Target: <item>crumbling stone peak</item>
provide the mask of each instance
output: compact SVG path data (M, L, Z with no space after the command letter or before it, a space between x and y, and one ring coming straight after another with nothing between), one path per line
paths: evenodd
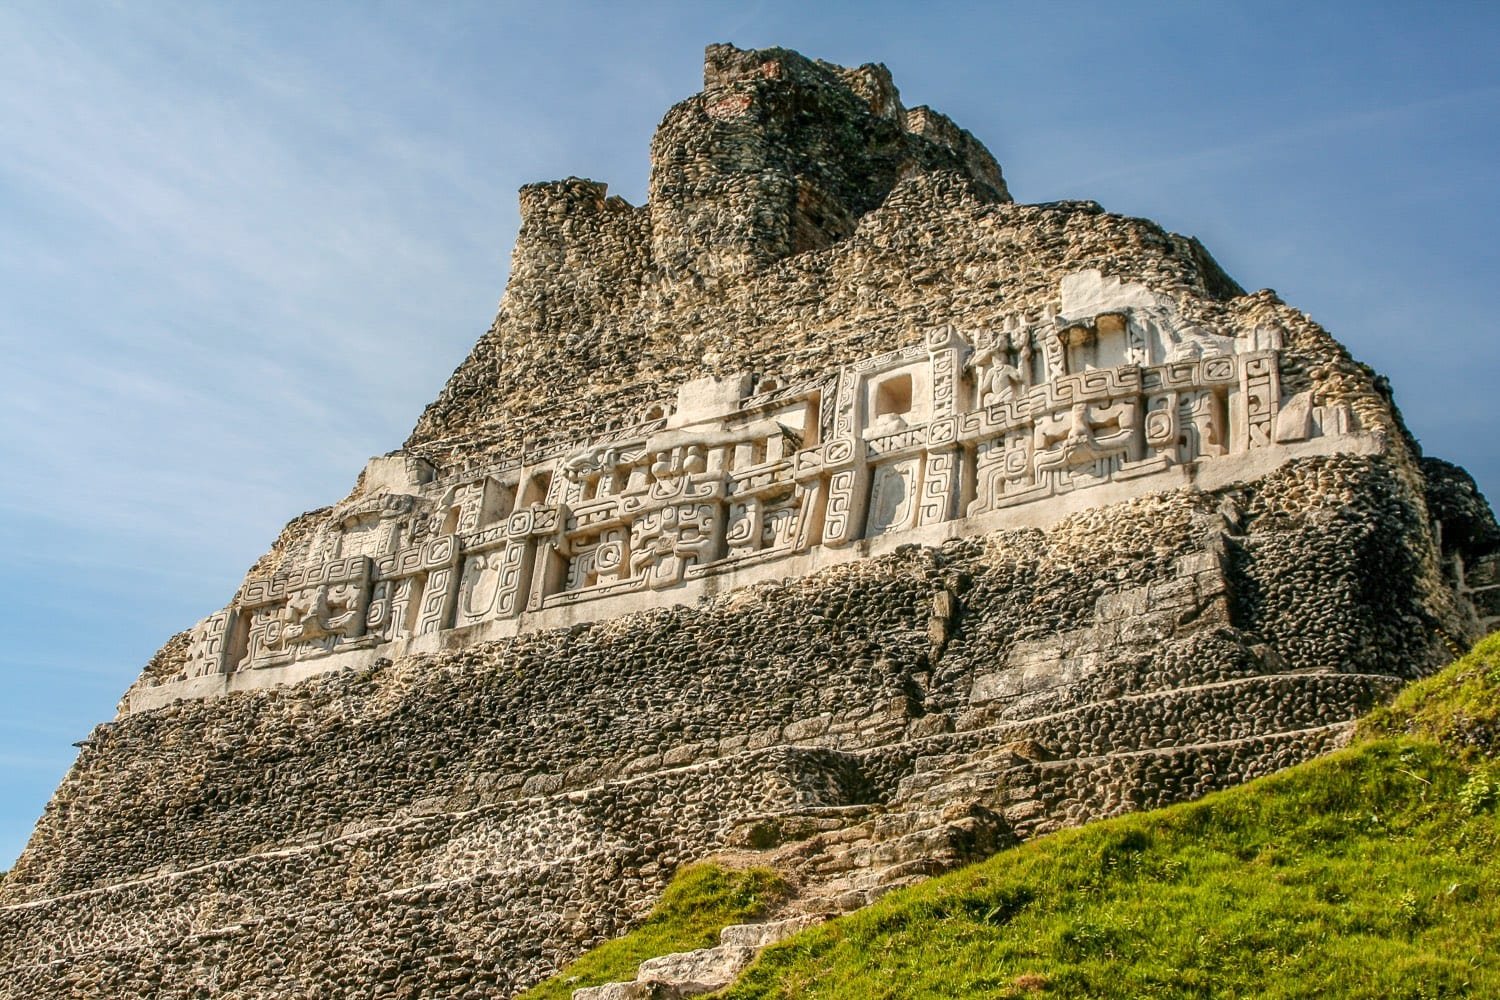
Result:
M774 927L790 929L1043 831L1205 794L1337 747L1358 713L1500 621L1500 527L1463 470L1420 455L1380 378L1272 292L1243 293L1197 242L1083 202L1013 204L997 163L975 138L930 108L906 109L884 66L845 69L788 52L710 46L703 91L670 109L653 140L649 205L634 207L580 178L523 188L522 221L500 314L398 451L372 460L346 499L293 520L223 608L165 644L123 699L118 717L93 731L0 892L0 997L459 997L512 995L641 918L679 865L716 855L775 864L798 888ZM718 950L661 960L609 995L728 976L772 931L733 929Z

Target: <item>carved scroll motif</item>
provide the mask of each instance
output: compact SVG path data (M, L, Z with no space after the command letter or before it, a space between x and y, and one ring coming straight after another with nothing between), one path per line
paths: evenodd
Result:
M1249 447L1256 448L1270 446L1274 440L1274 426L1277 404L1279 400L1278 375L1274 358L1271 354L1245 357L1241 373L1241 389L1245 402L1246 429Z
M370 601L367 606L365 632L383 642L396 638L392 613L392 598L399 581L389 580L381 580L372 585Z
M788 493L779 499L768 501L763 507L759 549L764 550L795 546L801 534L801 524L804 514L801 498L797 491Z
M1147 446L1156 451L1168 454L1175 461L1179 459L1178 444L1180 436L1178 396L1174 392L1165 395L1154 397L1149 402L1144 424L1144 433Z
M589 542L574 545L574 553L569 562L566 584L566 589L572 591L620 581L622 577L622 571L627 571L626 551L629 540L629 530L623 527L614 527L604 531Z
M1218 457L1226 454L1225 418L1217 395L1210 389L1183 394L1179 401L1180 422L1184 432L1185 461L1207 457Z
M764 504L758 496L752 496L730 503L725 538L726 549L731 557L750 555L760 549L765 521Z
M968 511L971 516L996 510L1036 495L1038 487L1032 459L1032 435L1029 429L1018 428L1006 432L997 437L981 441L976 448L976 496Z
M376 583L372 590L372 597L366 617L366 632L382 643L407 636L414 622L413 605L420 592L422 581L421 576L406 576L396 579L383 580Z
M232 666L228 661L228 633L233 626L237 613L234 608L226 608L211 615L192 629L187 657L187 674L189 678L223 673Z
M709 562L716 550L717 505L708 503L666 506L646 514L635 521L631 527L629 563L632 577L643 579L651 589L660 589L681 583L690 567Z
M959 484L959 455L956 448L940 452L932 452L927 455L922 477L921 498L917 516L917 525L935 524L951 519L958 498Z
M253 610L250 614L247 642L247 654L238 669L244 669L265 664L283 650L282 631L286 618L283 606L267 605Z
M929 333L927 344L931 356L932 394L931 414L935 417L948 417L955 413L957 408L957 381L961 350L964 342L950 326Z
M829 479L827 505L824 526L824 543L835 546L847 544L855 540L860 526L856 522L861 498L858 494L859 474L856 469L844 469L834 473Z
M413 631L415 635L424 635L437 632L449 626L452 616L457 578L457 574L451 566L431 570L428 575L422 596L416 625Z
M533 572L535 545L524 537L514 537L506 544L498 567L499 575L495 603L495 613L497 617L508 618L520 613L525 605Z
M456 531L461 534L472 532L479 528L482 514L485 504L488 480L481 480L456 487L452 501L458 512Z
M837 396L833 425L830 437L837 440L852 440L855 436L855 424L857 404L856 395L859 380L857 374L845 368L839 374Z

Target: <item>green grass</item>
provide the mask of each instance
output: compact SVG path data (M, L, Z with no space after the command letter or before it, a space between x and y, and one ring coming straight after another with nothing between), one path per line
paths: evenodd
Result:
M787 886L780 876L768 868L733 870L705 863L681 869L645 921L631 933L595 948L556 975L522 994L517 1000L569 1000L574 989L615 981L631 981L640 962L651 957L715 945L722 926L759 918L786 896Z
M1412 687L1362 722L1354 746L1333 755L1200 801L1040 838L956 873L889 896L869 908L792 938L768 950L722 998L1078 998L1378 998L1388 1000L1500 996L1500 640L1497 634L1438 676ZM643 927L592 952L524 997L566 998L574 987L630 978L643 958L711 944L719 927L763 912L785 888L769 871L740 873L699 865L683 871Z
M1121 998L1381 998L1500 997L1500 636L1492 636L1464 659L1363 721L1355 744L1336 754L1200 801L1039 838L967 869L891 896L864 910L769 948L723 999L780 998L1098 997Z

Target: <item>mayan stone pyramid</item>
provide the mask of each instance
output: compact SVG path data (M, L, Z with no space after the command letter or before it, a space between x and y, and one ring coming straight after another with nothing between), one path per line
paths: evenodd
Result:
M730 850L779 866L799 887L794 913L835 913L1024 837L1233 785L1339 746L1357 713L1451 657L1500 615L1495 519L1462 469L1420 456L1383 380L1273 292L1244 293L1199 243L1086 201L1018 205L986 147L936 110L905 107L884 66L838 67L787 51L709 47L702 91L671 108L652 139L649 204L636 207L577 177L523 188L520 229L499 314L399 450L372 460L345 499L294 518L221 609L167 642L82 749L0 892L0 997L507 997L641 918L680 865Z

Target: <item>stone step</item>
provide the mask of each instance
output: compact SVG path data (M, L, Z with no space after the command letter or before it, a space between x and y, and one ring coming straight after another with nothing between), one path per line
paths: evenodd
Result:
M1045 814L1046 808L1044 803L1036 799L1023 799L1007 806L1002 813L1007 822L1013 824L1030 823Z
M579 988L572 993L572 1000L679 1000L681 995L674 989L660 983L632 982L609 983L594 987Z
M727 839L729 844L739 847L763 848L819 837L835 837L869 817L879 813L884 807L878 805L863 804L852 806L826 807L803 807L774 812L751 814L735 819ZM851 839L858 839L859 834L854 834Z
M945 825L926 829L920 829L906 835L877 843L869 851L870 860L878 864L898 863L918 858L934 857L951 852L954 848L955 832Z
M760 950L827 919L827 913L817 912L762 923L730 925L721 929L719 946L652 958L640 963L635 981L582 988L572 992L573 1000L678 1000L716 991L732 983Z
M972 752L922 756L917 758L912 772L899 780L891 802L894 807L904 802L945 794L949 786L958 787L966 784L978 787L1002 783L1003 776L1026 759L1016 753L1014 742L999 746L988 746Z
M845 913L861 908L893 890L913 885L951 870L965 862L962 858L934 859L913 860L879 868L858 871L818 887L817 895L808 897L804 904L807 908Z
M725 926L720 933L720 945L725 946L761 949L825 921L825 914L815 912L767 922Z
M801 806L776 811L748 814L736 820L740 823L806 818L812 820L836 820L848 823L878 811L883 807L876 804L855 804L831 806Z
M916 803L930 805L938 804L964 798L979 798L997 794L1003 786L1002 772L995 770L987 770L952 777L942 782L930 786L912 800Z
M948 776L944 773L937 771L922 771L909 774L899 780L892 801L897 802L912 798L923 790L942 781Z
M1030 836L1061 826L1047 815L1047 806L1039 796L1035 782L1039 767L1052 768L1110 760L1115 754L1096 759L1070 757L1045 763L1025 761L1002 747L969 754L930 755L919 760L948 764L953 761L970 761L971 769L957 774L915 774L902 781L899 787L909 797L891 802L888 811L839 832L836 839L827 836L807 858L803 869L818 881L837 879L839 883L817 888L819 897L838 896L844 891L866 891L880 880L861 871L937 857L947 864L954 857L983 853L973 841L976 830L961 833L952 823L985 800L997 811L993 816L1004 826L1024 828ZM1161 748L1145 753L1168 753L1196 747L1189 743L1183 747Z
M808 897L804 905L825 912L837 914L849 913L866 905L868 901L867 891L832 885L817 895Z
M866 905L875 901L889 893L915 885L927 880L932 875L928 874L915 874L905 877L892 879L881 883L866 892ZM931 874L942 874L939 872Z
M950 815L917 826L910 832L846 850L833 851L808 859L803 868L807 875L819 880L842 876L850 879L855 888L865 887L858 879L883 867L934 858L944 865L951 865L972 858L987 855L1002 843L1010 840L1008 826L995 814L982 810L975 810L956 816Z
M913 774L937 771L949 771L966 764L972 755L967 753L957 752L950 752L937 754L920 755L915 758L913 764Z
M1117 755L1033 759L1017 753L1014 743L963 754L931 754L918 758L918 771L898 782L898 794L882 811L869 814L856 824L811 838L805 851L791 861L804 878L803 904L811 909L845 912L862 907L893 888L908 885L988 855L1022 833L1032 837L1066 825L1061 816L1051 815L1040 783L1044 774L1060 769L1101 766L1121 757L1150 756L1205 749L1195 744ZM947 768L940 772L922 771L925 766Z
M871 822L868 827L872 843L897 838L918 830L940 825L943 821L943 810L939 808L925 808L908 810L883 816Z
M940 768L924 769L917 767L898 781L896 793L892 800L899 800L904 794L913 794L934 784L973 772L984 767L990 763L988 759L972 754L950 755L958 759L952 765Z
M637 970L637 981L643 983L660 983L672 988L681 996L694 996L719 990L733 982L754 957L757 948L720 945L716 947L666 955L644 961Z

